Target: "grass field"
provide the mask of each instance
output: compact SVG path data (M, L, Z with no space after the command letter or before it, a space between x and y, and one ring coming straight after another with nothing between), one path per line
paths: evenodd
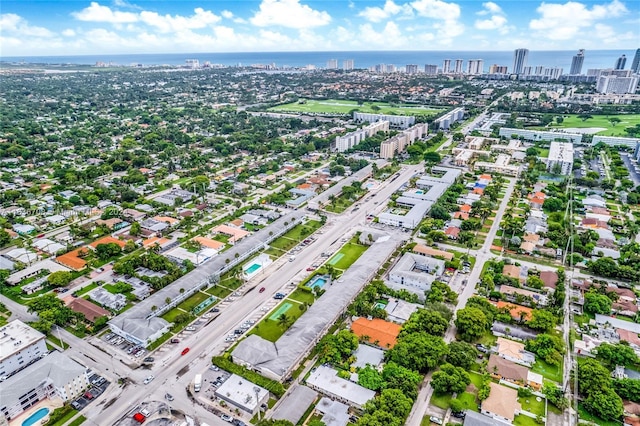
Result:
M209 297L211 297L207 294L202 292L198 292L193 295L177 306L180 308L188 312L189 312L198 305Z
M520 414L520 415L515 416L513 424L517 426L539 426L535 419L532 418L525 415Z
M232 291L226 288L217 285L207 289L206 292L207 293L222 299L229 295Z
M338 269L345 270L349 268L364 252L369 247L361 245L352 243L347 243L337 254L328 261L328 263ZM333 259L335 263L331 263Z
M593 115L593 117L584 121L576 115L564 115L564 122L559 126L557 125L549 126L549 128L602 128L607 129L596 133L597 135L614 136L627 136L624 128L635 126L636 124L640 124L640 114L630 114L628 115L616 115L612 116L602 115ZM616 117L622 121L614 126L609 120L609 118Z
M544 377L555 382L560 383L562 382L562 366L555 366L548 364L539 358L532 367L532 371L540 374Z
M189 313L184 311L177 308L174 308L160 316L164 319L169 322L174 322L175 318L180 314Z
M331 99L327 100L309 100L301 101L304 103L296 102L276 106L269 109L269 111L285 112L304 113L341 114L347 114L353 110L358 110L359 112L404 115L423 115L432 116L444 111L446 109L420 105L392 105L382 102L366 102L360 106L357 101Z
M590 414L584 409L582 404L579 404L578 412L580 420L585 420L590 421L601 426L619 426L622 422L611 421L607 421L599 418Z
M272 242L270 245L273 248L281 250L285 252L289 250L302 241L322 226L321 222L311 220L296 226L286 233Z
M519 398L518 400L520 403L523 410L527 411L536 415L545 416L545 401L541 397L541 401L536 401L536 396L532 395L532 396L524 398Z
M315 300L313 294L307 291L304 291L300 289L297 289L286 298L290 299L303 303L313 304Z
M268 315L267 317L258 323L254 329L249 334L256 334L271 342L275 342L288 328L283 326L276 320L270 320ZM292 305L285 313L289 319L289 323L292 324L306 311L299 308L305 306L295 302L283 302L278 308L285 303L288 303Z
M452 396L451 394L439 394L435 392L434 392L431 397L430 404L439 408L447 410L446 409L450 407L449 406Z

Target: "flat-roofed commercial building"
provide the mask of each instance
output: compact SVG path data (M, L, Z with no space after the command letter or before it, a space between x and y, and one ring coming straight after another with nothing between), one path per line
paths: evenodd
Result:
M19 320L14 320L0 328L0 376L8 376L15 372L27 366L36 360L40 359L48 351L45 342L45 335L36 330Z

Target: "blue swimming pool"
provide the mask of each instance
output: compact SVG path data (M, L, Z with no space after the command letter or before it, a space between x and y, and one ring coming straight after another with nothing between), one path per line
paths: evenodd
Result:
M423 194L423 191L422 190L418 190L417 189L416 194Z
M29 417L22 422L22 426L31 426L35 424L48 415L50 409L46 408L41 408L35 412Z
M244 271L248 274L250 274L260 269L261 265L259 264L252 264L252 265Z
M322 277L316 277L312 283L310 285L311 289L312 288L316 287L321 288L325 285L327 281L326 278Z

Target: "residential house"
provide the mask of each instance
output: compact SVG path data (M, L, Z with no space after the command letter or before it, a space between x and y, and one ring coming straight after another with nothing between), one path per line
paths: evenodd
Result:
M503 301L499 301L494 304L499 310L503 310L508 311L513 320L520 321L528 321L532 319L532 313L533 309L523 306L508 302Z
M521 410L521 407L517 400L518 399L517 392L515 389L490 382L490 393L488 398L481 402L481 413L494 419L511 423L514 421L515 416L519 414Z
M558 276L556 272L554 271L541 271L539 276L541 280L542 280L544 284L543 288L548 289L552 291L554 291L556 288L558 280Z
M531 367L535 361L535 355L532 353L525 350L525 346L523 343L517 342L500 337L497 338L496 345L493 349L499 356L510 361L529 367Z
M487 371L495 380L504 380L518 385L522 387L528 386L537 391L541 389L544 380L540 374L531 372L527 367L512 362L494 354L491 354L487 366Z
M397 337L399 334L401 329L400 325L377 318L369 319L360 317L351 324L351 331L360 338L365 339L369 342L382 348L387 349L393 348L397 341Z
M110 312L81 297L76 298L72 298L69 302L67 306L73 311L81 313L85 318L86 322L94 323L96 319L105 316L110 318Z

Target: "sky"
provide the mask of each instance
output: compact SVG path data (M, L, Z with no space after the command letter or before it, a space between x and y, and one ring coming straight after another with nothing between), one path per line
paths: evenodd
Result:
M501 51L524 47L534 50L615 49L635 49L640 47L640 0L552 1L513 0L507 1L455 0L322 0L239 0L233 1L201 0L197 1L135 0L3 0L0 12L0 56L50 56L57 55L213 52L336 51L397 50Z

